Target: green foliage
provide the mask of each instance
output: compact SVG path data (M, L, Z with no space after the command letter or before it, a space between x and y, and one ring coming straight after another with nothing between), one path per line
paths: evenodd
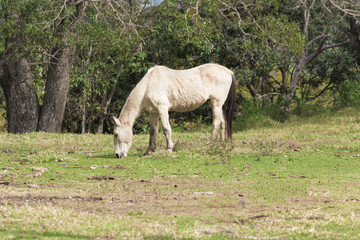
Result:
M296 99L296 104L292 112L292 114L294 114L298 116L303 118L318 115L321 113L325 112L325 108L322 106L321 105L312 103L304 102L303 99Z
M263 31L261 35L264 40L271 40L271 44L268 44L274 49L271 51L274 51L281 55L281 58L288 57L292 56L292 57L300 55L302 53L305 42L305 39L297 23L289 20L287 15L281 14L275 17L273 16L267 16L262 19ZM278 59L278 61L283 61L283 59Z
M209 55L217 51L217 47L213 44L214 39L218 39L221 37L214 24L219 18L216 8L219 3L215 1L202 1L197 5L197 1L184 1L180 3L177 1L170 0L164 2L154 10L153 14L156 14L157 18L152 21L152 28L146 31L145 40L147 43L147 48L151 55L152 61L156 63L169 66L175 68L187 68L195 66L202 62L209 62Z
M351 81L346 81L342 83L338 86L337 93L335 96L335 106L339 108L348 107L360 107L360 78L358 78Z
M244 100L241 105L242 112L240 116L235 119L234 126L235 130L239 130L254 129L262 127L266 128L267 127L275 127L279 124L278 120L282 121L286 120L280 117L275 113L282 112L279 107L275 105L266 107L262 109L258 105L257 103L252 100Z

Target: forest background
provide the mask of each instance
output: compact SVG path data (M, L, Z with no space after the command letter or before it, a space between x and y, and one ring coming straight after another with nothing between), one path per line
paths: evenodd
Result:
M236 129L252 128L258 124L265 125L272 121L285 121L292 114L306 116L323 111L360 106L360 2L353 0L346 1L336 0L179 0L150 1L129 0L0 0L0 106L2 117L1 130L16 133L36 131L54 132L95 133L111 132L112 126L109 116L118 115L129 93L151 66L162 65L177 69L186 69L210 62L222 64L235 72L238 81L236 115ZM187 129L203 123L211 123L211 109L206 105L193 112L171 115L173 127ZM148 132L147 116L144 112L134 127L137 132Z

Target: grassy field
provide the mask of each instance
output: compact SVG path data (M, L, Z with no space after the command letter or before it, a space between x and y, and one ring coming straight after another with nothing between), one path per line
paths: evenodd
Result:
M259 128L235 133L233 141L209 141L210 127L204 127L195 131L172 134L177 150L170 154L163 150L165 146L164 136L160 135L157 152L149 156L143 156L148 144L148 135L136 135L129 157L125 159L115 159L113 151L111 135L88 135L32 133L23 135L0 134L0 239L316 239L360 239L360 114L350 108L340 112L303 119L293 118L283 124L277 123L271 128Z

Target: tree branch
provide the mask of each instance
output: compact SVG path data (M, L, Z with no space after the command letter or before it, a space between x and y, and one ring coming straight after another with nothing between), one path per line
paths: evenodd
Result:
M314 96L310 98L306 98L306 101L310 101L314 100L319 97L329 89L329 88L332 84L332 82L331 82L317 94Z
M324 33L323 33L319 35L308 42L307 45L309 47L316 41L319 39L326 37L329 37L329 35L327 35Z
M273 92L274 93L270 93L262 95L255 97L255 99L258 99L273 95L283 95L281 93Z
M305 65L310 62L314 59L320 54L324 51L323 47L326 41L329 37L329 35L324 35L316 51L309 55L305 58Z
M328 0L329 3L338 10L344 13L345 15L354 17L355 18L360 17L360 2L356 0L356 1L354 0L354 3L352 3L345 1L341 1L338 3L337 4L336 0ZM323 0L323 4L325 5L325 3ZM357 21L359 21L358 19Z
M347 44L350 43L350 39L348 39L342 42L330 45L325 45L322 49L322 51L332 48L334 48L342 46Z

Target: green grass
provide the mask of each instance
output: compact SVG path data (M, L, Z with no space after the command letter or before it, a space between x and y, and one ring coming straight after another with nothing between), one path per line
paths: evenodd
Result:
M233 141L209 141L210 127L204 127L188 132L173 134L176 152L170 153L165 151L165 141L163 135L159 136L158 151L150 156L143 156L148 144L148 135L136 135L128 159L114 159L112 135L90 135L31 133L22 135L0 134L0 239L235 239L360 239L360 114L350 108L334 114L326 113L308 118L291 117L287 122L268 127L235 132ZM33 166L48 168L40 175L34 175Z

